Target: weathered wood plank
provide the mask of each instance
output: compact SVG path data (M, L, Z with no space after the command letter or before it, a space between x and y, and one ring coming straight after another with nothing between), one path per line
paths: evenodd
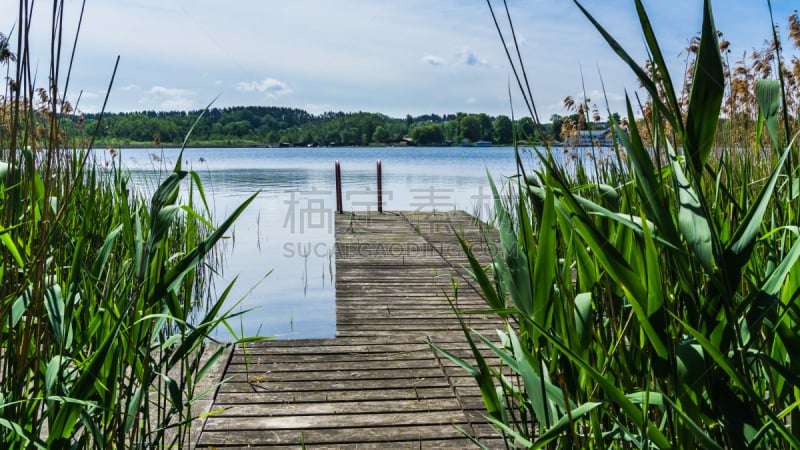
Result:
M411 400L420 401L428 399L444 399L448 401L453 398L453 388L449 386L433 387L419 386L415 389L405 390L355 390L330 392L332 391L307 391L302 393L282 391L268 392L260 392L255 396L250 392L221 392L216 396L215 405L221 407L233 405L288 404L338 402L381 401L392 401Z
M368 414L351 414L347 413L339 414L315 414L306 415L294 414L277 417L257 416L248 415L244 417L234 416L223 418L213 415L206 424L205 429L209 431L228 430L244 431L249 430L280 430L350 428L373 427L395 427L409 425L431 425L466 424L467 420L464 414L458 409L452 410L399 412L400 410L384 410Z
M200 438L199 445L209 447L222 447L240 445L260 445L267 444L289 446L297 448L301 445L316 448L320 445L336 445L337 449L339 443L368 445L368 448L394 448L394 443L405 441L417 442L416 447L428 448L428 441L442 441L453 440L458 442L461 448L468 448L473 446L456 428L449 424L439 425L396 426L294 430L284 430L280 433L274 430L270 430L243 432L236 430L223 430L218 432L204 431Z
M457 411L461 409L460 403L454 397L450 396L446 398L424 399L395 399L364 401L351 401L347 402L341 401L324 401L297 403L241 405L233 406L213 416L218 419L228 417L277 417L297 415L302 416L317 416L351 414L382 413L387 411L422 412L449 411Z

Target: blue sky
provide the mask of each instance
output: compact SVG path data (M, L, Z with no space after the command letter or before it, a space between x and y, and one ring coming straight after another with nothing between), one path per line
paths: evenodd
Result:
M215 0L88 0L68 96L73 103L82 89L79 109L88 112L99 111L117 54L122 57L108 106L109 111L174 110L201 109L216 97L215 106L256 105L298 107L316 114L328 111L359 111L380 112L397 117L430 113L480 112L511 115L508 96L511 73L485 0L404 0L382 1L358 0ZM602 108L601 75L612 111L621 111L624 92L637 89L636 81L570 0L510 0L512 14L540 113L545 119L552 114L566 114L561 101L568 95L583 97L582 76L587 96ZM674 77L681 77L684 56L680 52L700 27L702 0L644 0L665 53L672 62ZM762 47L771 30L766 0L719 0L714 3L716 24L732 43L731 62L741 58L743 52ZM645 55L634 8L631 0L586 0L582 3L641 61ZM48 2L36 2L39 22L34 24L36 49L47 49ZM0 0L0 30L7 34L16 28L17 0ZM797 5L796 1L774 0L775 19L785 36L785 19ZM74 32L80 0L66 1L68 32ZM514 85L510 86L516 116L524 114ZM40 71L47 67L47 53L37 52ZM798 54L787 45L786 54Z

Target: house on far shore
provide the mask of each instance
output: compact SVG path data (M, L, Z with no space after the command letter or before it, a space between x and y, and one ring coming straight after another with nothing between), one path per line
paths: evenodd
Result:
M589 147L595 145L601 147L611 147L615 144L612 136L612 132L610 128L600 130L580 130L577 139L572 138L565 142L565 145L572 145L582 147Z
M392 143L392 146L399 147L413 146L415 145L414 140L408 137L404 137L399 140Z

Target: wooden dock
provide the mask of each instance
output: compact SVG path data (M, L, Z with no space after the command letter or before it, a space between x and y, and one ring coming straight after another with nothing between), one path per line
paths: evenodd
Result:
M429 340L462 357L470 357L469 347L448 298L464 309L486 308L485 302L463 268L468 264L453 233L453 228L469 240L480 258L489 262L489 255L473 217L461 212L443 213L389 212L382 214L337 214L336 219L336 339L270 341L235 349L224 374L230 380L219 389L211 410L225 410L206 419L196 448L344 448L419 449L475 447L457 428L477 437L489 448L504 446L486 422L479 389L467 372L431 349ZM493 316L469 316L470 325L491 337L499 326Z

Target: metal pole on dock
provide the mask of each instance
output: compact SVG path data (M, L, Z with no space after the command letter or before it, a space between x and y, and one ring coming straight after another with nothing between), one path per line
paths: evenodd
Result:
M335 173L336 195L336 208L338 214L343 212L342 202L341 181L341 173L340 164L339 160L335 160Z
M377 159L377 204L378 212L382 214L382 182L381 165L381 161Z

